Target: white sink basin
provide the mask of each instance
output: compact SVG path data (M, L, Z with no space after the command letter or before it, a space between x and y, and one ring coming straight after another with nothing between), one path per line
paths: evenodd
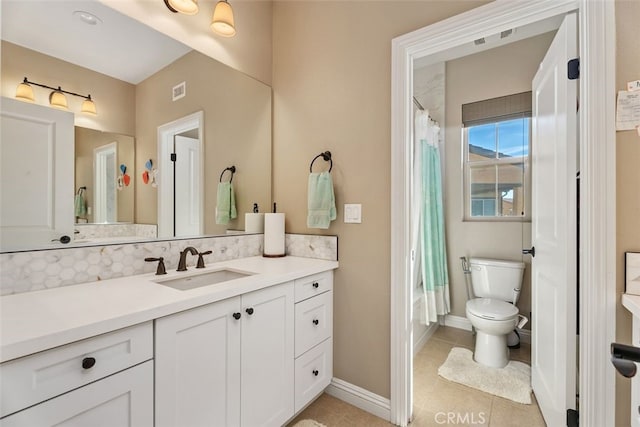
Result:
M156 280L153 282L179 290L189 290L205 286L224 283L254 274L255 273L232 269L221 269L219 270L211 271L204 273L191 275L172 279L162 280Z

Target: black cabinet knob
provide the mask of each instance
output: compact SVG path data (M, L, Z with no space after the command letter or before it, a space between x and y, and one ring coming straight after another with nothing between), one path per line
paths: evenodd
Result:
M235 313L233 313L233 315L234 319L239 320L241 317L241 313L237 312Z
M312 372L314 376L318 376L319 375L319 371L317 370L313 370Z
M317 289L319 287L319 283L317 282L313 282L312 284L313 288Z
M252 315L254 313L254 309L252 308L248 308L245 310L248 315Z
M313 322L313 324L317 326L319 324L319 320L318 319L314 319L312 322Z
M96 363L96 359L92 357L87 357L82 360L82 366L84 369L88 369L92 368L95 364Z

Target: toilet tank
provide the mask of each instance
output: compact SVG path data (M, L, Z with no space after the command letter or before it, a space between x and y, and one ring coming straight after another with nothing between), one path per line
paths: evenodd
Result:
M514 289L520 290L524 271L524 262L500 260L476 258L471 258L469 263L470 265L472 284L474 295L480 298L493 298L502 300L512 302L514 297Z

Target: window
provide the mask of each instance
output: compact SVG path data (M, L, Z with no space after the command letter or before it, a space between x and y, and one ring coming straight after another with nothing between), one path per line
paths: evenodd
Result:
M463 128L465 200L465 220L506 219L520 219L529 217L529 163L531 100L531 92L519 94L463 105Z

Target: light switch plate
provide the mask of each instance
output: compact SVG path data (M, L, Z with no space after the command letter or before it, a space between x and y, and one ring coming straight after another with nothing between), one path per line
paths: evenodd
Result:
M362 221L361 214L362 210L362 204L344 204L344 223L361 223Z

